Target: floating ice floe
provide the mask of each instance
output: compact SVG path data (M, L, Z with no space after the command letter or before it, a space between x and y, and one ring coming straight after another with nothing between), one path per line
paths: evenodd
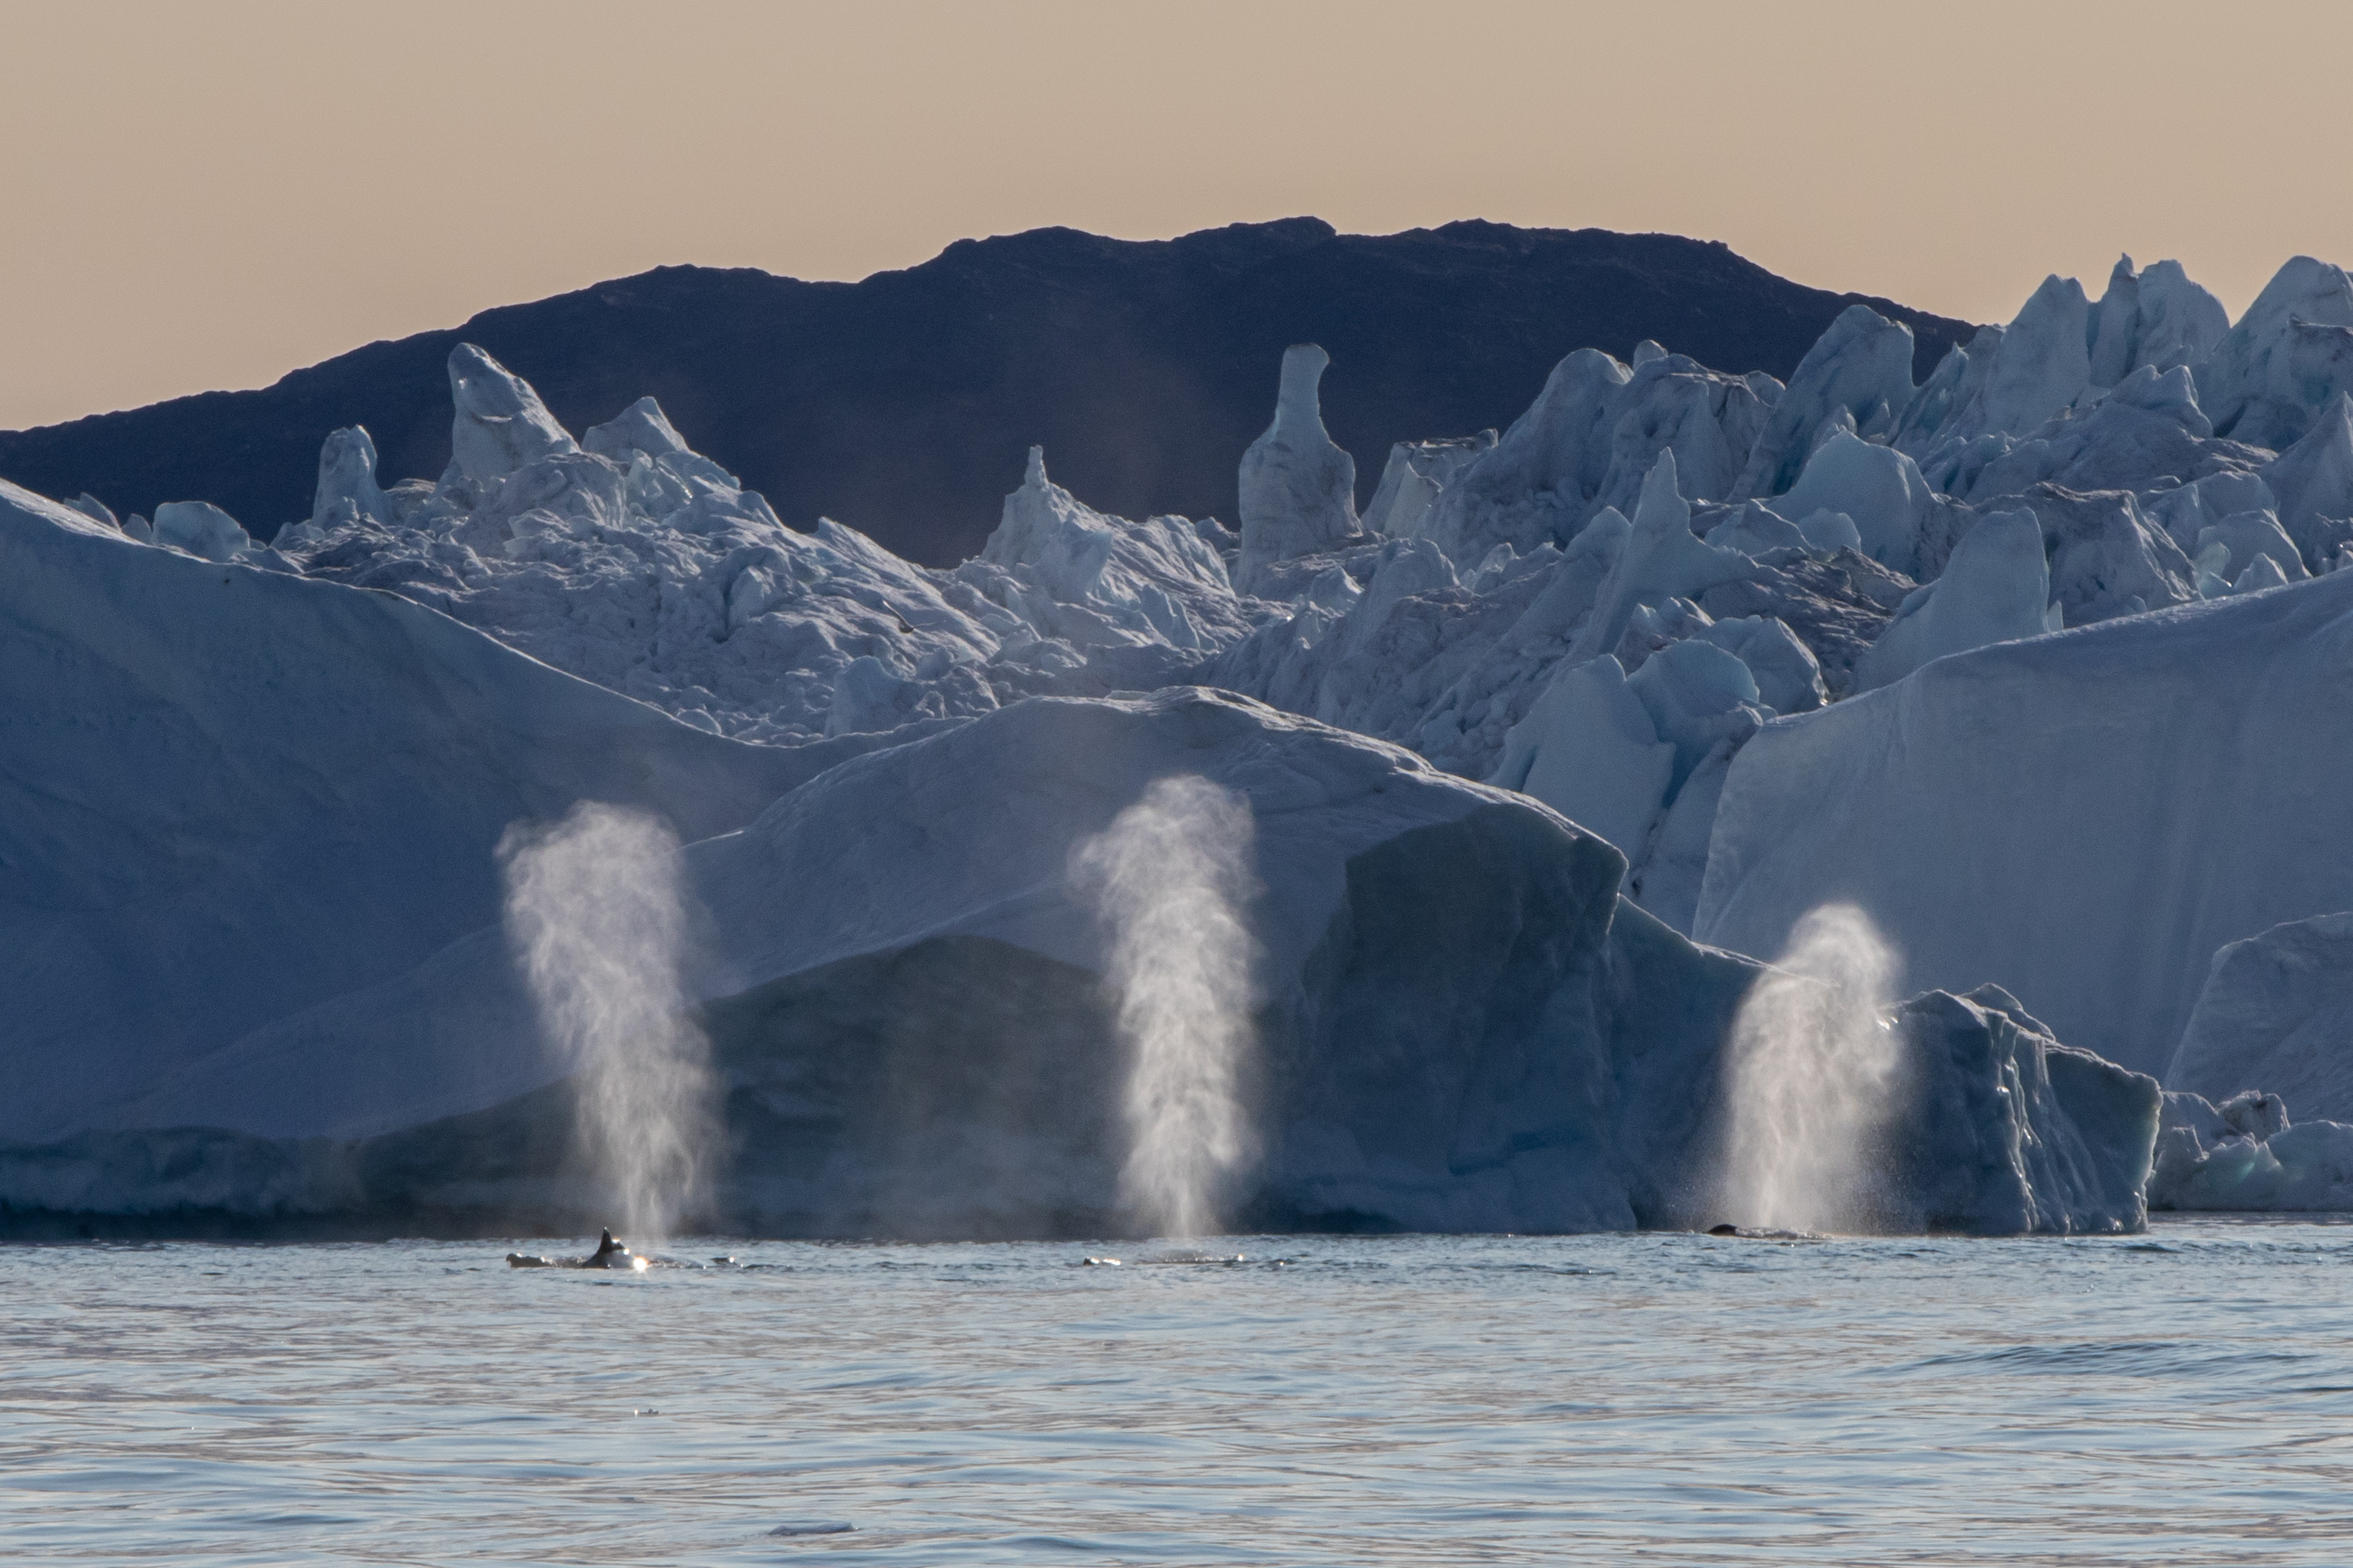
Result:
M2167 1092L2148 1193L2150 1207L2163 1210L2326 1211L2353 1208L2353 1124L2321 1119L2291 1125L2282 1096L2245 1089L2217 1105L2194 1093Z

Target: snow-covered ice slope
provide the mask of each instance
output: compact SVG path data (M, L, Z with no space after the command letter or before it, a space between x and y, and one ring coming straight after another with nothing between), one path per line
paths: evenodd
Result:
M2281 922L2341 909L2353 877L2353 826L2339 783L2353 767L2353 715L2342 695L2353 655L2353 574L1937 658L1893 685L1813 713L1766 724L1733 763L1722 795L1694 930L1703 942L1769 952L1805 910L1833 898L1860 903L1903 951L1909 984L1958 989L1992 976L2066 1041L2147 1073L2165 1072L2217 948Z
M139 544L82 514L0 483L0 950L10 1091L0 1105L0 1129L17 1135L78 1126L169 1070L277 1018L407 971L454 938L496 919L499 893L491 850L511 821L555 815L583 797L644 806L696 837L737 826L844 749L812 754L730 742L543 665L409 600Z

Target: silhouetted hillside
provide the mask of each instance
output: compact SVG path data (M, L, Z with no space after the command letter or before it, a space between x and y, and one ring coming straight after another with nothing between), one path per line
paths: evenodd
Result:
M1915 330L1917 378L1970 326L1873 299L1814 290L1777 277L1715 242L1466 222L1387 237L1339 236L1320 220L1300 218L1132 243L1058 228L953 245L927 264L849 283L808 283L753 270L671 267L526 305L489 310L455 330L374 343L251 392L209 394L0 437L0 476L55 496L90 490L122 514L181 498L216 500L266 540L283 521L308 514L319 442L334 426L364 424L379 443L385 479L439 474L450 452L444 356L458 341L477 342L530 382L575 432L650 392L694 446L735 470L797 526L831 515L915 560L949 564L979 548L1032 443L1044 444L1052 474L1092 505L1133 516L1165 510L1233 518L1236 460L1270 418L1282 347L1312 339L1333 353L1324 405L1333 436L1356 456L1363 500L1395 439L1465 434L1516 417L1560 356L1588 345L1624 357L1645 337L1718 369L1788 374L1832 317L1859 299Z

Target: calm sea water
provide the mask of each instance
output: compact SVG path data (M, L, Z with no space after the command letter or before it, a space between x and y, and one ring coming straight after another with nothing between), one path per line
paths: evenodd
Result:
M731 1247L740 1266L618 1277L506 1268L497 1244L79 1247L0 1248L0 1558L58 1563L2343 1563L2353 1562L2353 1226L2209 1219L2158 1223L2147 1237L2084 1241L1756 1241L1695 1237L1230 1239L1240 1265L1083 1267L1090 1251L1135 1258L1136 1247L775 1245Z

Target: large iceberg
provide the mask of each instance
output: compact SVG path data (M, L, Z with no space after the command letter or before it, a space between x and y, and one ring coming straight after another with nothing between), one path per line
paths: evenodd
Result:
M1899 1062L1897 1090L1905 1105L1880 1177L1886 1228L2008 1234L2137 1229L2142 1221L2162 1097L2156 1082L2086 1052L2063 1047L2001 987L1988 984L1958 996L1935 990L1909 1000L1894 1012L1894 1026L1906 1047Z
M475 349L452 355L458 447L479 454L436 482L379 487L364 431L337 433L323 454L314 517L280 534L285 564L430 603L543 658L721 732L758 741L885 731L901 722L978 713L1033 693L1101 694L1201 679L1402 744L1470 777L1488 774L1558 666L1612 653L1630 673L1652 649L1728 619L1778 623L1810 655L1831 698L1853 690L1852 666L1907 595L1937 576L1982 510L2032 509L2044 523L2052 593L2068 625L2234 591L2249 566L2232 555L2206 574L2190 562L2203 530L2275 505L2310 572L2324 570L2353 527L2329 419L2287 457L2211 438L2182 361L2203 339L2202 295L2161 267L2118 279L2082 331L2138 363L2112 389L2088 381L2042 429L2016 434L2027 415L1983 416L2060 360L2067 290L2048 285L2015 324L1978 346L1989 380L1961 369L1938 416L1896 363L1904 331L1857 306L1791 384L1722 375L1650 345L1631 367L1588 350L1564 359L1534 406L1504 435L1400 446L1362 523L1315 403L1325 356L1312 344L1288 352L1273 424L1249 455L1242 534L1209 520L1107 518L1050 482L1036 459L984 554L950 573L913 568L838 523L797 534L684 442L649 399L573 443L522 384ZM1617 557L1662 464L1723 566L1683 585L1629 584ZM1910 450L1934 458L1974 502L1936 491ZM1757 670L1759 685L1803 700L1810 679ZM2291 507L2255 477L2268 464L2294 493ZM1774 492L1727 515L1723 499L1746 489ZM1788 455L1757 466L1775 440Z
M725 1154L699 1220L763 1234L1091 1235L1121 1228L1119 1107L1128 1062L1102 981L1110 934L1087 897L1080 848L1160 778L1199 777L1239 796L1255 821L1250 1114L1258 1153L1233 1208L1239 1222L1272 1227L1564 1230L1706 1223L1715 1212L1727 1027L1759 967L1690 943L1619 897L1620 856L1526 799L1444 776L1407 753L1216 693L1180 688L1141 700L1039 699L845 763L786 795L751 824L682 850L680 874L710 933L689 981L722 1082ZM582 1155L567 1063L487 999L520 989L497 929L461 936L401 982L355 994L321 1033L242 1040L171 1076L122 1126L0 1153L0 1194L16 1209L213 1210L215 1219L361 1230L426 1213L459 1227L583 1224L609 1195ZM2128 1135L2138 1080L2117 1071L2085 1093L2008 1034L1947 1023L1911 1033L1921 1092L1885 1133L1910 1154L1887 1179L1909 1223L1993 1231L2133 1226L2147 1147ZM2036 1163L2033 1148L2115 1147L2076 1171ZM1952 1140L2018 1156L1947 1158ZM2036 1102L2004 1085L2059 1081Z
M1894 684L1808 715L1766 723L1735 760L1721 796L1694 931L1700 940L1747 952L1769 951L1806 910L1834 898L1863 906L1903 951L1909 984L1959 988L1991 975L2067 1041L2147 1073L2166 1072L2217 949L2280 923L2340 910L2353 869L2353 840L2333 831L2332 782L2353 765L2353 731L2338 692L2353 616L2353 574L2334 574L2299 585L2116 619L2063 635L2000 643L1928 662Z
M839 742L807 750L745 745L701 731L633 700L560 673L409 600L141 544L78 513L0 482L0 752L1 951L11 1089L0 1110L0 1132L19 1137L102 1121L127 1094L278 1019L400 974L499 912L493 848L509 825L591 797L644 807L695 838L744 824L776 795L847 753Z
M982 554L944 572L905 563L841 522L793 531L642 398L576 437L479 347L449 356L453 461L438 479L387 479L365 430L327 432L311 513L269 535L198 500L134 517L0 490L6 730L0 979L23 1007L0 1200L45 1209L355 1215L563 1215L576 1066L545 1034L501 917L497 845L587 800L663 819L706 935L678 980L724 1076L729 1164L710 1215L744 1227L1025 1235L1118 1224L1119 1027L1100 920L1071 879L1073 847L1176 774L1247 803L1262 882L1255 1157L1233 1214L1252 1223L1546 1228L1702 1221L1727 1095L1719 1051L1741 995L1801 916L1838 899L1861 902L1898 942L1915 999L1893 1014L1919 1093L1887 1154L1901 1224L1989 1230L2136 1224L2156 1072L2222 1105L2256 1088L2347 1113L2323 966L2274 928L2336 914L2347 877L2323 784L2353 760L2332 706L2353 574L2353 299L2339 270L2299 258L2235 324L2173 264L2125 260L2097 303L2060 278L1913 385L1908 331L1855 306L1782 384L1641 344L1628 361L1577 349L1505 432L1399 444L1360 518L1353 460L1321 422L1322 348L1286 353L1271 425L1241 458L1238 520L1108 516L1054 482L1036 449ZM2165 1193L2245 1195L2180 1100Z

